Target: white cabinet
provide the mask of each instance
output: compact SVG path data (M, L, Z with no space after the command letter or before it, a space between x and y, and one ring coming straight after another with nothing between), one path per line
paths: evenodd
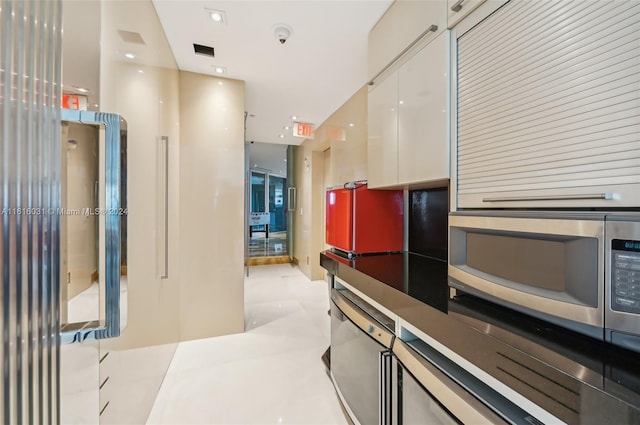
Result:
M368 93L368 119L367 174L368 186L372 188L386 186L397 183L398 179L398 117L397 113L398 101L398 72L395 71L379 83Z
M483 3L486 1L484 0L447 0L447 10L448 14L447 19L448 27L452 28L465 17Z
M448 33L447 31L428 44L399 69L398 142L398 180L401 184L449 178L448 110L447 106L449 82Z
M421 36L428 29L435 27L435 36L447 29L447 0L422 0L420 1L395 1L370 32L368 40L368 64L369 78L372 78L389 64L405 49Z
M445 31L420 48L417 52L381 81L377 81L369 93L368 106L368 179L370 188L396 186L449 178L448 96L449 90L449 32Z

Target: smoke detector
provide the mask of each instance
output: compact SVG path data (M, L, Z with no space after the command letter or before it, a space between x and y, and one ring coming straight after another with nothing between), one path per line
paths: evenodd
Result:
M289 39L293 32L293 29L289 26L285 24L277 24L273 26L273 33L276 38L282 44L287 43L285 42Z

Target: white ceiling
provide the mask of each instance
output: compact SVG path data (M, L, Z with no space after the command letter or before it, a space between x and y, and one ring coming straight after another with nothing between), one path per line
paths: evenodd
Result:
M285 126L292 126L291 115L296 115L298 121L320 125L367 82L367 41L369 32L394 0L244 0L222 1L192 0L152 0L179 68L187 71L215 75L213 65L226 67L226 77L245 81L245 107L248 114L246 141L298 145L305 139L293 137L292 129L284 130ZM63 0L63 83L65 92L78 93L77 87L89 88L89 109L99 109L100 29L100 1ZM145 46L137 50L135 62L152 66L166 66L152 61L155 56L145 50L159 48L145 25L149 20L141 19L145 2L122 2L122 29L145 34ZM284 45L279 42L273 32L274 25L282 23L291 26L293 33ZM194 54L193 43L208 45L215 48L215 59ZM227 24L217 25L209 17L208 8L226 12ZM124 51L131 51L131 43L121 46ZM106 34L116 40L118 34Z
M369 31L389 7L394 0L301 0L291 1L269 0L234 1L152 0L180 70L215 75L214 65L226 68L226 77L245 81L245 107L248 114L246 141L299 145L303 140L283 128L292 125L291 115L295 115L298 121L319 125L367 82L367 43ZM281 23L292 27L293 33L284 45L274 35L273 26ZM215 58L194 54L193 43L215 47ZM227 23L220 26L211 20L207 9L220 10L226 13Z

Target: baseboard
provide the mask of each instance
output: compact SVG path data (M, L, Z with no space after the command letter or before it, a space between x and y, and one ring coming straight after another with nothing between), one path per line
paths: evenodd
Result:
M91 274L91 283L96 282L98 282L99 276L99 274L97 270Z
M289 256L273 256L271 257L251 257L245 261L245 265L252 266L266 265L277 264L287 264L292 262Z
M291 262L295 265L299 265L299 261L297 257L293 257L292 261Z

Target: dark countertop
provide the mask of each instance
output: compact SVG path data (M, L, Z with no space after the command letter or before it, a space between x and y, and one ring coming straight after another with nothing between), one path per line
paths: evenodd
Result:
M450 300L448 294L446 261L409 253L370 255L348 259L327 251L322 253L320 260L323 267L402 319L533 402L569 424L640 424L640 354L599 341L467 295L458 296Z

